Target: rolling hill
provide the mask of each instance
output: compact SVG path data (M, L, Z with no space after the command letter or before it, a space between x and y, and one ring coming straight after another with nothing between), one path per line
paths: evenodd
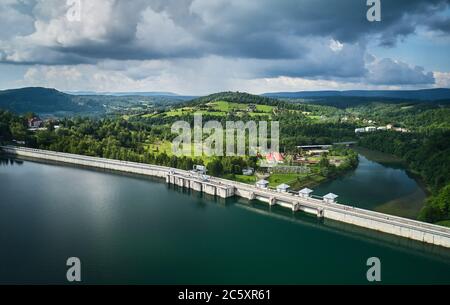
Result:
M47 113L60 111L75 112L88 111L89 107L77 103L73 96L60 92L54 89L43 88L39 87L28 87L30 88L15 89L0 91L0 108L6 109L18 113L32 112L41 113Z
M103 115L109 113L123 114L134 113L152 113L156 110L163 110L174 107L195 107L209 103L222 102L228 102L228 106L216 104L214 111L227 111L240 108L245 109L241 107L230 107L234 104L245 104L264 105L272 107L291 107L298 103L306 103L345 108L374 103L401 104L406 102L419 104L421 103L446 104L450 103L450 89L431 89L411 91L318 91L286 93L272 93L261 95L256 95L240 92L222 92L192 99L192 97L175 95L157 95L160 93L150 93L135 95L131 92L112 95L103 95L84 92L84 95L63 93L54 89L34 87L15 89L0 91L0 108L18 113L33 112L43 115L67 116L76 115Z
M100 115L115 112L124 112L163 108L167 106L181 103L193 98L175 95L159 95L155 94L133 95L133 93L118 95L102 95L85 92L84 94L72 94L64 93L54 89L38 87L29 87L27 88L15 89L0 91L0 108L8 110L20 114L28 112L33 112L42 115L62 116L79 115Z
M276 106L282 102L275 98L258 95L255 95L243 92L233 92L229 91L225 92L216 93L191 100L188 104L193 105L198 105L213 102L223 101L232 103L247 104L252 104L267 105Z

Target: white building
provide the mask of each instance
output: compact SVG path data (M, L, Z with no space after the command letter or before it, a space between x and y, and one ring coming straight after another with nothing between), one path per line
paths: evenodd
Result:
M290 187L289 185L285 184L280 184L282 185L278 185L277 188L277 192L283 193L287 193Z
M207 170L205 166L201 165L194 165L193 170L198 173L201 174L206 174Z
M254 171L254 169L252 168L246 168L242 170L242 174L246 176L250 176L253 175Z
M373 132L377 130L377 127L373 126L368 126L370 127L366 127L365 130L367 132Z
M269 185L269 182L263 179L264 180L261 180L257 182L256 183L256 187L260 188L261 189L267 189Z
M303 198L307 198L311 197L311 195L313 191L314 190L312 190L308 188L305 188L299 191L299 196Z
M323 197L323 201L326 203L336 203L336 199L338 198L338 195L331 193L328 194Z

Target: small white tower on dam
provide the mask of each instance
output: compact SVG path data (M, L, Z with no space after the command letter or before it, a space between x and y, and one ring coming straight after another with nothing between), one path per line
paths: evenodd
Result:
M312 190L308 188L305 188L299 191L299 197L304 198L310 198L312 193L313 193L313 190Z
M336 200L339 196L335 194L331 193L328 194L323 197L323 201L326 203L333 204L331 203L336 203Z

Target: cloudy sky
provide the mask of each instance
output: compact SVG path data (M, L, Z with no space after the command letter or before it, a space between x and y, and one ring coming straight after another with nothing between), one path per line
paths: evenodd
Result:
M168 91L183 94L197 95L227 90L236 90L257 93L267 92L336 89L402 89L450 87L450 0L381 0L382 9L381 22L367 22L367 0L114 0L0 0L0 89L34 86L52 87L67 91Z

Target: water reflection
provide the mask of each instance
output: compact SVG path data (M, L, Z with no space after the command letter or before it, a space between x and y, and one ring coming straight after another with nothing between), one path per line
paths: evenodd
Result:
M391 156L365 150L363 150L364 155L359 154L359 165L354 171L334 180L323 183L315 188L315 194L319 195L323 195L331 192L339 195L338 202L349 205L390 214L407 218L416 219L424 203L426 196L425 192L417 181L410 176L410 175L397 159ZM377 162L372 160L384 161L384 163Z
M23 164L23 161L21 160L16 159L0 155L0 165L3 166L10 166L19 165L19 166Z

